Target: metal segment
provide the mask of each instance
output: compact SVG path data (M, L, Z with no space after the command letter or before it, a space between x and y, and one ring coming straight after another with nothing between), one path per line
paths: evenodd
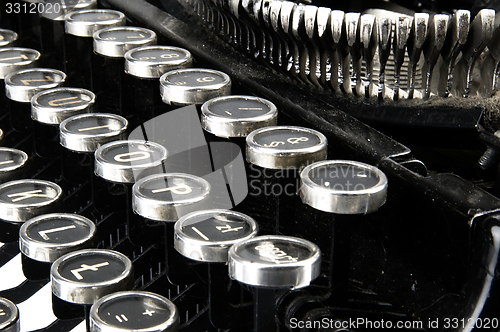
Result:
M372 9L362 13L347 13L329 8L307 5L302 2L279 0L178 0L187 8L199 16L232 46L241 49L278 70L307 84L330 89L335 93L357 95L364 98L401 99L440 97L467 97L473 93L489 96L498 89L500 72L500 32L494 33L495 10L482 9L471 22L471 12L467 10L456 10L453 14L425 13L403 14L384 10ZM473 84L475 79L479 84Z

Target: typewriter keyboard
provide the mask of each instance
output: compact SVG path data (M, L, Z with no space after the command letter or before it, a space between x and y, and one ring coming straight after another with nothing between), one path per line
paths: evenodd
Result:
M267 67L236 52L204 28L179 6L172 7L176 17L166 13L161 1L47 0L43 1L1 0L0 37L0 77L5 87L0 106L0 331L82 332L87 331L367 331L381 328L414 331L442 330L467 331L484 327L500 330L497 258L500 240L499 199L460 176L430 171L406 146L338 110L330 110L304 85L292 82Z

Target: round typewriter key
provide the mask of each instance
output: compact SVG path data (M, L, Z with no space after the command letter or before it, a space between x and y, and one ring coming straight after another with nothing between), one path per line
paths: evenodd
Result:
M15 32L11 30L5 29L0 29L0 47L10 47L14 45L18 39L18 34Z
M88 244L95 234L96 228L93 222L86 218L76 214L54 213L39 216L31 219L22 225L20 231L20 249L23 254L37 261L53 263L56 259L70 252L79 249Z
M62 146L72 151L86 153L93 153L101 146L107 143L118 140L123 138L128 126L127 120L119 115L100 113L93 113L74 116L63 121L60 125L60 138Z
M101 108L101 112L106 112L120 114L126 117L132 115L125 112L126 104L124 84L126 81L126 74L124 70L125 63L124 58L125 53L130 50L138 47L155 45L157 37L154 31L143 28L135 27L112 27L99 30L93 34L95 56L92 57L93 61L92 67L100 70L100 75L93 75L92 81L93 90L98 96Z
M164 103L168 104L179 105L196 104L200 105L209 100L216 97L227 95L231 93L231 80L229 76L223 72L207 69L198 69L192 68L190 69L181 69L168 72L160 77L160 92Z
M230 247L237 242L249 239L257 235L258 226L252 218L244 214L229 210L212 209L214 210L202 210L190 213L182 217L175 223L174 238L174 248L184 256L196 261L207 262L209 281L209 295L210 317L212 324L218 328L229 328L236 317L237 313L230 303L230 295L228 291L231 287L226 264L228 260L228 252Z
M73 183L78 183L87 179L93 180L94 160L94 153L97 148L104 144L117 140L123 139L128 125L127 120L119 115L99 113L90 113L77 115L64 120L59 126L60 134L60 143L63 147L62 170L64 177L69 181Z
M49 276L50 268L50 264L62 256L72 251L82 249L90 246L90 242L96 233L96 228L93 222L86 218L75 214L56 213L42 215L31 219L22 225L19 233L20 237L19 244L20 250L23 254L23 272L28 279L43 279Z
M104 179L112 182L133 184L140 178L148 175L155 174L162 171L162 163L167 157L167 150L162 146L154 142L140 141L116 141L100 146L95 153L95 173Z
M16 332L20 331L19 311L16 305L8 299L0 297L0 331L5 332Z
M107 9L90 9L86 10L80 10L72 12L66 15L65 20L65 30L67 34L80 37L92 37L95 32L102 29L112 27L121 26L125 25L126 21L125 15L118 11Z
M327 145L326 137L321 133L308 128L288 126L276 126L272 127L267 127L256 130L247 136L247 161L253 164L264 168L273 169L280 169L288 167L300 168L319 160L325 160L327 153L326 149Z
M64 36L66 60L66 67L70 84L90 89L92 85L92 62L91 58L93 51L93 34L100 29L125 25L125 15L118 11L106 9L91 9L89 10L80 10L67 14L65 20L65 27L66 35Z
M133 187L133 206L134 212L148 219L159 221L166 221L175 222L180 217L186 214L203 208L203 204L210 192L210 186L209 182L202 178L188 174L176 173L163 173L149 176L135 183Z
M254 286L254 331L275 331L275 289L295 289L308 286L320 273L321 267L321 252L318 246L309 241L299 238L284 236L260 236L237 243L229 249L229 276L234 279L246 285Z
M58 125L64 120L72 116L84 113L90 113L95 102L95 96L91 91L79 88L56 88L40 92L33 97L31 101L32 105L32 119L41 123L52 125Z
M93 305L90 312L90 331L94 332L119 331L169 332L178 331L179 325L179 315L177 307L170 301L166 298L157 294L143 291L124 291L108 295L102 298Z
M253 286L262 287L285 288L291 288L295 289L308 286L320 273L321 253L319 247L311 242L303 239L284 236L260 236L241 242L237 243L229 249L229 273L230 277L242 283Z
M31 49L27 48L15 47L0 48L0 78L3 79L9 74L16 71L23 69L31 68L35 66L41 55L38 51Z
M0 183L18 179L22 177L27 171L28 155L23 151L17 149L2 147L0 150Z
M277 108L269 101L258 97L248 96L224 96L209 100L202 105L202 115L201 119L203 129L219 137L245 137L253 131L262 127L273 126L277 125Z
M320 227L325 230L331 229L318 235L316 239L322 247L323 261L328 265L323 268L330 278L330 285L336 301L343 302L347 297L350 263L350 249L351 227L359 221L359 216L377 211L386 201L388 183L385 174L377 168L370 165L354 161L340 160L328 160L318 162L308 166L301 172L300 179L299 195L302 201L306 206L298 211L297 220L301 220L301 214L307 214L309 218L313 216L315 227ZM302 225L300 229L296 229L295 232L309 234L310 225Z
M353 161L336 160L318 162L308 166L302 171L301 176L300 196L303 202L319 210L332 213L341 214L367 214L375 211L386 202L387 190L387 179L384 173L377 168L366 164Z
M251 164L249 172L251 192L250 197L257 201L262 201L261 206L269 210L265 215L270 218L269 222L273 224L275 234L283 233L283 226L292 224L295 218L294 214L298 199L296 195L300 169L307 165L327 158L327 139L322 133L308 128L289 126L273 126L258 129L250 133L246 139L246 159ZM267 223L262 221L261 226L265 227Z
M8 182L0 185L0 214L2 219L14 223L22 223L38 215L50 212L57 208L57 203L61 201L62 197L62 189L56 184L48 181L32 179L34 180L17 180Z
M94 42L94 52L97 54L108 57L123 58L126 52L136 47L154 45L156 42L157 37L154 31L148 29L136 27L111 27L96 31L93 36Z
M62 201L62 189L56 184L48 181L38 180L15 180L0 185L0 214L2 221L0 226L2 229L0 242L9 242L17 240L19 232L19 228L22 223L38 215L56 211Z
M36 153L43 157L54 157L60 154L59 124L65 119L78 114L92 112L95 101L95 95L90 91L78 88L56 88L40 92L33 96L31 100L31 117L35 121L33 125L35 139L34 144Z
M58 298L70 303L91 305L104 296L119 291L130 289L133 285L134 280L132 264L131 260L126 256L116 251L101 249L83 249L85 250L74 251L63 256L58 259L52 264L51 273L52 292Z
M32 121L30 116L31 112L31 98L37 93L47 89L55 88L63 84L66 78L65 74L59 70L51 69L34 68L32 69L25 69L8 74L5 78L5 86L6 96L10 99L9 104L11 125L15 131L26 132L31 131Z
M237 242L249 239L256 235L258 228L256 222L250 217L241 213L229 210L219 210L203 210L190 213L180 218L175 224L175 230L174 245L177 250L186 257L195 260L207 262L226 263L228 259L228 248Z
M65 15L74 11L97 8L97 0L44 0L44 6L48 9L43 11L40 11L42 36L42 52L46 61L45 65L51 67L63 70L66 70L65 61L66 56L65 51L64 35L65 29ZM49 7L53 9L49 11Z
M170 110L162 100L158 90L158 80L160 76L167 72L175 69L192 67L193 59L190 52L184 49L170 46L147 46L133 49L129 51L125 54L125 71L128 75L125 76L125 91L124 96L125 100L124 104L126 114L134 115L136 117L135 122L139 124ZM136 111L141 108L141 113Z
M190 52L181 48L169 46L161 46L148 46L135 48L124 54L125 62L125 72L130 75L143 79L150 78L159 78L165 73L177 69L192 67L193 59Z
M46 89L55 88L64 83L66 76L62 71L51 69L34 68L32 69L25 69L8 74L5 79L6 96L12 100L20 102L29 103L35 94Z

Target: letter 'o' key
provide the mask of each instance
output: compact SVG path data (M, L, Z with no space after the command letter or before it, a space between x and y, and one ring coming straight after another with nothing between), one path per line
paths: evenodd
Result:
M56 297L70 303L79 304L90 305L94 303L102 297L111 293L132 288L134 280L132 263L128 257L116 251L101 249L85 249L66 254L58 259L52 264L51 273L52 292Z
M111 294L102 298L93 305L90 312L90 332L97 332L137 331L152 332L173 332L178 331L179 325L179 315L177 307L170 301L166 298L157 294L143 291L124 291Z
M5 332L18 332L20 329L19 311L16 305L9 300L4 298L0 298L0 331Z
M209 69L189 68L170 71L164 74L160 78L160 92L164 103L172 105L186 105L195 104L200 105L209 100L216 97L227 95L231 94L231 80L229 76L222 72Z
M167 157L168 153L166 149L161 145L153 142L136 140L130 140L126 141L116 141L105 144L98 148L95 153L95 174L108 181L119 183L131 184L135 183L138 179L156 173L162 172L162 164Z

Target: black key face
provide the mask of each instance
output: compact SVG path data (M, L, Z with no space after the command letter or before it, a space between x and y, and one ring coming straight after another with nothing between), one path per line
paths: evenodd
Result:
M29 70L18 73L11 76L11 81L13 85L21 87L31 87L40 88L44 87L48 88L52 87L56 84L64 81L65 77L59 73L52 70L47 70L36 69L32 70Z
M104 31L99 34L100 39L107 41L119 43L137 43L144 40L149 40L154 37L149 31L145 30L139 30L123 28L124 29L115 29L108 31Z
M264 131L255 135L254 140L256 144L268 148L275 148L278 150L294 150L310 148L320 144L320 138L316 135L310 132L294 129L285 128L283 129L278 128L276 129Z
M8 175L8 173L13 171L19 169L25 165L28 159L28 157L26 153L22 151L16 149L6 148L0 148L0 179Z
M193 239L197 240L214 242L231 241L238 240L246 237L251 234L254 230L251 224L246 220L236 215L220 213L218 213L197 215L186 220L182 224L181 230L184 234Z
M146 198L159 201L176 203L187 202L197 202L207 196L210 189L209 184L203 179L188 175L171 175L163 174L149 178L138 186L138 193Z
M34 241L50 244L58 244L77 243L88 239L92 234L92 230L91 225L87 222L85 222L76 216L51 214L47 217L39 218L35 223L30 223L26 230L26 236Z
M178 50L171 48L162 47L158 46L159 47L152 47L145 49L132 52L131 55L132 59L142 61L153 63L158 63L171 62L175 63L182 62L188 58L186 52L182 52Z
M145 295L147 293L129 292L125 292L120 296L114 297L102 303L98 309L97 314L102 321L112 327L125 330L131 330L152 329L160 326L171 320L175 314L172 310L172 304L167 302L168 300L160 297ZM170 323L173 324L172 320Z
M19 317L19 315L17 307L10 301L6 299L2 298L0 298L0 330L4 331L3 330L13 325L18 321Z
M372 188L381 182L378 175L369 169L351 165L334 164L332 165L324 165L319 167L313 168L309 174L310 179L319 186L337 191L353 191L366 190Z
M3 65L10 64L15 64L28 62L32 62L36 60L40 57L40 53L34 50L26 48L8 48L4 49L0 49L0 65L5 66Z
M181 71L177 71L170 75L168 73L166 78L167 82L174 85L192 87L205 87L223 84L227 82L225 77L214 72L210 72L201 70L183 70Z
M115 256L102 253L91 253L89 254L74 256L62 262L58 267L58 272L62 278L72 281L86 284L99 283L113 280L121 276L127 269L126 265L122 260Z
M19 208L27 207L35 207L39 205L47 204L55 201L59 199L61 194L61 189L56 184L46 181L21 180L19 181L12 181L0 186L0 205L3 204L15 205Z
M52 108L59 108L63 109L82 106L88 105L90 101L92 101L94 97L86 93L84 89L76 90L61 89L59 90L44 94L40 96L36 99L36 103L43 107Z
M126 168L133 166L140 166L157 165L159 161L163 160L166 156L166 150L159 146L142 143L135 143L131 141L120 141L103 149L99 155L103 162L112 167Z
M271 108L266 104L257 100L242 97L240 98L233 98L221 99L216 102L210 104L209 111L217 115L225 118L236 119L242 119L255 118L266 114L271 111Z
M0 47L5 47L10 45L16 41L18 37L17 33L16 33L13 31L5 29L0 29Z
M71 20L74 21L94 23L100 23L104 22L117 20L122 19L120 15L111 11L89 11L87 12L81 12L83 13L78 12L72 15L71 16Z

